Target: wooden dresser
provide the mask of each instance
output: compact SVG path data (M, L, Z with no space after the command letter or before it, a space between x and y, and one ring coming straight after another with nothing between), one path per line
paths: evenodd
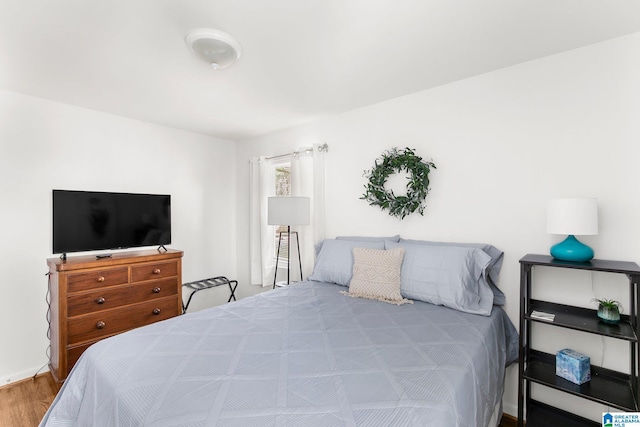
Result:
M51 346L50 369L55 380L61 382L65 379L84 350L99 340L125 331L182 314L181 279L181 265L182 251L170 250L163 252L149 250L143 251L114 253L110 258L97 259L93 256L70 257L65 261L59 258L48 258L50 295L50 342Z

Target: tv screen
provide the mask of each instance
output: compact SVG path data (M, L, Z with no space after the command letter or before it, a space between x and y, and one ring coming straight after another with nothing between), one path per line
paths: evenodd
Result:
M170 195L163 195L57 190L53 190L53 253L60 253L166 245L171 243L171 202Z

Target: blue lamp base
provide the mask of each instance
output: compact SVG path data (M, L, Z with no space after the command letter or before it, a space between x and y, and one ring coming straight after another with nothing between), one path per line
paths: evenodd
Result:
M565 240L551 247L550 252L555 259L566 261L581 262L585 262L590 260L594 257L594 253L593 249L577 240L574 235L569 235Z

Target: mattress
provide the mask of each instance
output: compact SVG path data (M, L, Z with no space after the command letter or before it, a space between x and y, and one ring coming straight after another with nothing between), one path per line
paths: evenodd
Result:
M494 307L490 316L479 316L421 302L399 306L372 300L347 297L339 292L346 288L336 285L310 281L270 291L218 307L184 315L127 332L94 344L81 357L42 421L41 426L389 426L487 426L502 397L505 367L517 360L517 332L501 307Z

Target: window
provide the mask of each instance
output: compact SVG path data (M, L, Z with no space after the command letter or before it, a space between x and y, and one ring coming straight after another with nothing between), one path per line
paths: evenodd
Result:
M291 196L291 167L290 162L275 165L275 185L276 187L275 192L276 196Z
M289 160L285 162L274 165L275 181L275 196L291 196L291 164ZM288 262L289 256L287 229L287 225L281 225L275 229L274 244L274 255L278 257L277 261L279 266L282 265L286 266ZM280 244L280 250L278 255L278 244ZM280 237L281 235L282 237L279 243Z

